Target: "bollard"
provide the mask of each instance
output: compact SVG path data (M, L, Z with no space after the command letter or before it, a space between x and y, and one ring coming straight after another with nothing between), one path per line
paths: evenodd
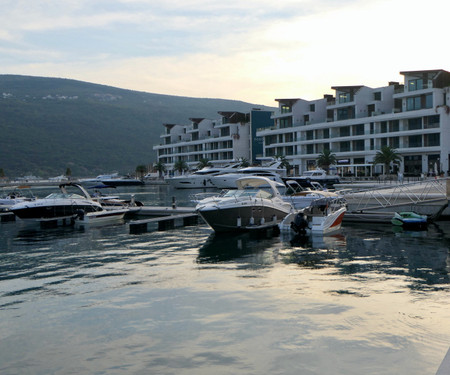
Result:
M176 201L175 197L172 197L172 209L176 209Z

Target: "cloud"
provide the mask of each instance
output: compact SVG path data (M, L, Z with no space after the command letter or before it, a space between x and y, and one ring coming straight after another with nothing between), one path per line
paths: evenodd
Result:
M416 0L281 0L230 0L226 1L198 0L169 0L158 2L151 0L33 0L6 0L0 34L0 60L4 72L73 78L146 91L189 96L220 97L273 104L273 99L279 97L300 97L314 99L330 92L330 86L341 84L363 84L376 87L398 79L399 70L444 68L449 56L438 36L445 33L445 12L434 12L432 17L423 17L424 4ZM426 9L439 9L440 0L427 0Z

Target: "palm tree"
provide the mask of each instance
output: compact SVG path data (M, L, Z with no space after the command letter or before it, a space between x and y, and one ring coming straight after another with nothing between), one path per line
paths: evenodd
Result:
M135 170L136 174L141 178L147 173L147 167L144 165L138 165Z
M166 170L166 166L165 165L162 161L159 161L154 164L154 166L155 170L159 172L159 178L162 178L163 174Z
M374 164L383 164L384 166L383 174L384 176L388 170L389 172L389 167L391 163L396 164L400 164L402 159L400 155L396 152L396 149L390 146L383 146L377 153L374 158L373 161Z
M201 169L207 167L212 167L212 164L208 158L201 158L198 163L197 166L198 169Z
M321 168L323 168L326 172L328 175L329 171L330 165L334 165L337 162L335 154L331 153L332 152L328 149L324 149L319 155L317 161L317 165Z
M289 172L292 167L289 162L286 158L285 156L281 155L277 155L276 154L275 159L281 162L280 166L286 169L287 173L288 175L289 173Z
M189 168L185 160L179 160L174 163L174 170L178 171L179 173L183 173L183 172L188 170Z

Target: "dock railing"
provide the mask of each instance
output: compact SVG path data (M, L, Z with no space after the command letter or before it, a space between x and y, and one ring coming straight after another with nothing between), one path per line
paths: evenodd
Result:
M351 206L352 210L376 209L399 206L400 205L413 205L443 201L447 200L450 195L450 178L440 178L438 179L427 179L423 181L393 185L353 191L349 188L342 191L338 191L347 201Z

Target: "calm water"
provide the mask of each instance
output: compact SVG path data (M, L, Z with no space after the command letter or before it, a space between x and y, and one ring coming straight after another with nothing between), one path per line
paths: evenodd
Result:
M395 232L391 226L368 226L346 225L340 234L322 238L295 239L289 236L273 237L249 235L217 236L205 225L168 231L131 235L126 224L101 227L40 229L13 223L0 223L0 374L125 374L381 374L412 375L435 374L450 344L450 222L440 222L423 232ZM138 188L136 198L153 205L169 204L175 194L180 205L187 203L187 192L173 191L165 186Z

